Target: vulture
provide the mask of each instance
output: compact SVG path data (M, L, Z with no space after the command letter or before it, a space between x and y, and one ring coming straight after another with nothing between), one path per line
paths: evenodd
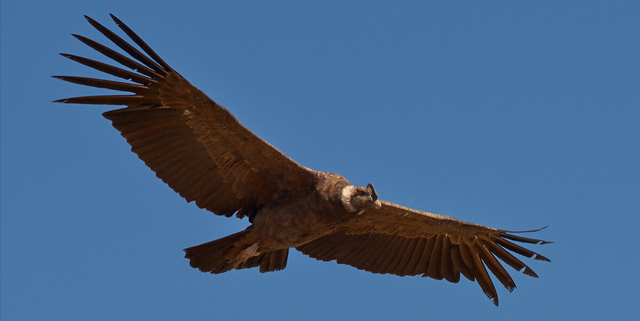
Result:
M239 122L231 113L190 83L163 60L135 33L117 18L111 15L117 26L136 44L138 48L94 20L85 16L89 23L129 56L120 53L91 39L74 34L78 40L122 66L117 66L66 53L60 55L81 64L124 80L119 81L73 76L52 76L67 82L124 92L128 94L85 96L55 100L61 103L109 105L122 105L126 107L102 113L131 145L131 150L164 182L187 201L220 216L247 218L250 224L245 230L213 241L185 249L185 256L193 268L216 274L232 270L259 267L260 272L278 271L286 268L289 249L293 248L315 259L343 264L374 273L386 273L402 276L421 276L457 283L462 276L478 283L484 293L497 307L498 297L490 272L510 292L517 286L503 263L529 276L537 277L536 273L513 254L544 261L549 259L516 243L543 244L552 243L515 234L540 230L508 231L466 222L451 217L415 210L379 199L373 185L355 186L338 174L316 171L302 166L259 137Z

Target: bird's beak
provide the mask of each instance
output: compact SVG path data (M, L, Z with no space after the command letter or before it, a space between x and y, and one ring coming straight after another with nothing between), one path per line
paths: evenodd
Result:
M379 210L381 209L382 205L380 201L379 200L375 200L377 201L373 202L373 207L374 207Z

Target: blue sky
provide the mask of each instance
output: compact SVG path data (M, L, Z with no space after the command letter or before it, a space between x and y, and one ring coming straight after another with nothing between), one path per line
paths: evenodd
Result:
M1 320L201 320L211 319L312 320L344 319L443 320L486 319L503 320L629 320L638 316L640 220L640 4L635 1L460 1L446 4L423 1L374 2L230 1L11 1L1 2ZM527 261L540 276L539 280L513 272L518 288L512 293L499 289L500 307L494 307L476 284L463 279L457 284L423 278L376 275L292 253L285 271L263 274L251 269L210 276L190 268L181 250L246 228L246 221L218 217L185 202L137 159L119 133L100 115L110 107L54 104L51 100L100 92L52 79L50 75L99 75L58 55L60 51L97 59L101 56L69 35L76 33L107 43L83 18L83 13L114 29L108 13L113 13L130 26L175 69L235 115L249 128L306 167L342 174L354 184L374 183L381 199L498 228L517 230L551 226L534 236L556 243L534 247L553 262Z

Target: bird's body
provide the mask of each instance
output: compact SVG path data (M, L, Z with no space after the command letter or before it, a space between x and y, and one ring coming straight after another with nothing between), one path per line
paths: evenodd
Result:
M251 226L246 230L237 234L232 246L224 245L227 240L221 243L212 242L186 249L186 257L190 259L192 266L206 272L221 273L240 266L248 259L266 253L298 247L340 230L364 210L363 208L345 206L343 196L348 195L353 186L343 177L334 173L315 172L315 178L312 185L307 190L300 190L298 194L286 195L265 204L256 214ZM225 262L218 262L221 266L202 264L210 255L211 247L224 251ZM286 267L286 261L281 265L269 268L261 265L262 272L280 269ZM201 251L203 247L209 250Z
M318 177L311 189L303 197L291 196L285 196L265 205L257 214L253 222L253 228L262 240L272 239L272 246L278 248L287 248L301 245L333 232L358 214L357 212L350 212L345 209L340 199L344 188L350 185L346 179L336 174L318 172L316 176Z
M311 257L326 261L332 260L374 273L389 273L399 275L418 275L458 282L461 274L470 280L477 280L484 292L497 305L497 293L488 273L487 267L509 291L516 285L497 258L526 275L537 277L536 273L508 251L548 262L545 257L512 242L543 244L548 242L514 235L507 231L465 222L450 217L415 210L380 200L373 186L354 186L338 174L315 171L298 164L246 128L227 110L215 102L170 67L139 37L118 19L112 16L120 28L144 51L146 55L100 24L87 17L92 25L133 58L129 58L85 37L74 35L79 40L134 72L100 62L69 54L62 55L89 67L132 82L122 82L83 77L54 76L63 80L84 85L133 93L129 95L90 96L62 99L57 102L88 104L126 105L126 108L109 111L103 114L132 146L132 150L166 183L186 200L221 216L248 217L251 225L245 230L220 239L185 249L190 265L205 272L220 273L235 269L259 267L261 272L280 270L286 267L289 249L294 248Z

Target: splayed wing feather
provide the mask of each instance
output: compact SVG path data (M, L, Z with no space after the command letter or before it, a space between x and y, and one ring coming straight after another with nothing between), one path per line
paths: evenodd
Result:
M134 32L126 25L119 19L112 14L110 14L111 17L122 30L141 48L149 55L152 59L160 64L164 70L169 71L173 71L173 69L158 55Z
M88 38L78 35L72 35L76 38L90 47L117 62L129 68L145 75L152 78L162 78L162 75L155 71L105 46Z
M63 76L52 76L55 78L73 83L89 86L108 89L120 91L127 91L132 92L137 94L149 90L148 86L134 84L114 81L92 78L85 77Z
M455 269L465 276L468 280L473 281L475 280L475 277L469 267L464 261L461 255L460 250L460 245L456 245L452 247L451 252L452 261L453 261Z
M127 42L105 27L103 26L93 19L87 16L85 16L88 22L104 35L115 44L130 55L135 59L141 62L150 68L161 74L165 73L168 70L165 70L155 62L140 52L135 48ZM112 18L121 29L124 29L123 26L129 29L112 15Z
M442 243L445 236L440 233L435 239L435 243L431 252L430 258L427 267L426 271L423 275L423 277L431 277L438 280L442 280L442 277L440 269L442 253Z
M478 242L476 242L473 247L473 250L478 253L483 262L491 271L510 293L516 286L514 282L508 273L489 251L483 246Z
M142 76L136 73L112 66L108 64L97 61L90 59L78 56L69 54L61 53L62 56L99 71L124 79L139 83L139 84L148 85L154 83L158 84L156 81L148 77Z
M459 282L460 278L460 272L455 267L453 260L451 250L452 252L452 245L449 237L445 237L443 240L443 247L441 263L442 263L441 268L441 272L443 276L446 280L450 282L455 283Z

